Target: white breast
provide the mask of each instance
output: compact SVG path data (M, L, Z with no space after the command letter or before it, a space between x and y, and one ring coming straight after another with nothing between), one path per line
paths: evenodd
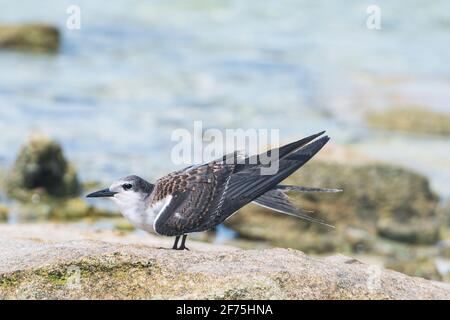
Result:
M159 215L166 207L170 202L173 196L169 196L162 200L156 203L149 207L147 207L147 202L140 198L138 193L131 192L126 194L116 194L112 199L119 207L121 212L123 216L129 220L132 225L139 229L149 232L155 233L154 227L154 223Z

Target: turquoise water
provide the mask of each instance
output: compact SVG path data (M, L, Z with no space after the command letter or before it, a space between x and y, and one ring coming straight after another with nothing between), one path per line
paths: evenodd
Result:
M30 132L37 130L48 134L61 141L69 157L76 165L83 180L100 180L106 183L119 176L134 173L153 179L177 167L170 160L170 151L174 144L169 138L175 128L192 129L194 120L202 120L205 128L280 128L280 137L286 141L326 128L337 144L348 144L373 157L405 165L429 176L435 190L445 197L450 197L450 144L448 138L396 134L368 129L362 119L364 112L400 104L415 105L450 113L450 1L376 1L382 11L382 30L372 32L366 28L366 8L374 2L360 1L333 2L329 1L191 1L76 1L81 9L81 30L66 30L67 8L74 1L0 1L0 22L44 21L60 26L63 37L61 52L56 55L35 55L0 51L0 167L9 166L22 142Z

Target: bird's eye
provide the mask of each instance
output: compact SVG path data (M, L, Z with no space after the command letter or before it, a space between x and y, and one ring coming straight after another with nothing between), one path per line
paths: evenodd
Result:
M127 183L128 184L123 184L122 186L124 190L130 190L132 187L132 185Z

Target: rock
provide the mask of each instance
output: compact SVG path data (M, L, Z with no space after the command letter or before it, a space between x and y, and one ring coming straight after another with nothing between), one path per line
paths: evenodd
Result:
M7 188L10 195L18 197L27 196L20 191L32 190L40 188L50 195L57 197L68 197L80 195L81 188L74 168L69 164L64 155L61 146L56 142L45 136L35 134L30 136L27 142L20 150L13 167L9 175Z
M412 259L405 260L393 259L389 260L385 263L385 267L399 272L408 274L413 276L442 281L443 279L433 259L431 259L424 257L420 257Z
M436 268L439 273L441 279L446 282L450 282L450 259L440 258L436 258L435 260L435 264Z
M108 217L108 218L120 216L120 213L116 212L107 211L88 204L84 199L78 198L72 198L66 200L60 201L55 204L50 206L51 209L48 218L52 219L65 220L78 219L88 217L97 218L101 218Z
M8 217L9 209L6 207L0 204L0 222L5 221L9 218Z
M441 205L438 209L438 215L444 220L443 222L443 226L446 227L447 231L450 227L450 200L447 200L446 202ZM450 234L449 235L450 237Z
M343 193L335 194L309 193L297 198L307 203L310 208L319 212L323 218L336 224L342 223L366 226L368 225L375 226L375 222L382 218L392 218L397 221L406 222L413 218L431 218L435 216L435 211L439 200L437 195L432 192L427 178L409 170L389 164L373 163L362 165L347 165L317 161L306 164L297 174L292 176L287 182L300 185L343 188Z
M440 237L439 228L438 224L432 221L424 219L418 219L408 222L407 224L396 221L392 219L383 219L377 222L377 230L379 235L386 238L398 241L415 244L434 244L439 241Z
M60 200L49 199L44 197L42 198L38 194L34 194L30 202L16 203L15 210L21 222L37 221L67 221L78 220L84 218L90 218L94 219L105 218L115 218L121 216L119 212L105 210L86 203L84 199L78 198L72 198Z
M360 253L369 252L373 250L375 239L376 238L367 231L362 229L350 228L346 228L344 232L344 242L350 246L351 252Z
M245 238L267 240L273 245L293 248L315 253L331 252L339 248L340 251L355 251L356 247L348 248L346 230L350 227L367 231L371 237L377 233L395 240L429 244L439 239L439 224L429 222L423 224L418 222L437 220L436 208L439 198L431 191L427 178L405 169L390 165L373 163L353 165L320 161L313 161L304 166L300 171L287 179L286 183L295 185L342 188L344 192L328 194L322 193L290 194L293 201L298 207L315 211L312 215L325 220L336 226L336 230L280 214L257 206L246 207L226 221L226 225ZM402 224L402 229L388 228L388 224L378 223L382 220ZM369 249L371 240L367 239L365 250Z
M55 52L58 50L60 42L60 35L59 31L56 27L40 23L35 24L13 25L0 25L0 49L9 49L36 52Z
M450 259L450 239L446 239L439 242L437 246L438 246L439 252L439 256L442 257L449 259Z
M372 112L367 115L367 121L369 125L377 128L407 132L431 134L442 135L450 135L450 115L436 112L430 111L422 107L406 107L402 108L393 108L383 111Z
M81 235L61 226L55 227L59 232L45 226L0 225L0 299L218 299L450 299L450 285L408 276L379 267L362 263L355 259L340 255L322 259L309 257L299 251L288 249L242 250L213 245L204 245L207 250L196 249L197 245L192 241L191 251L179 251L163 249L150 245L112 242L105 237L105 241L82 239Z
M271 245L281 247L297 249L310 253L318 254L331 252L335 252L342 243L342 235L334 230L326 227L318 226L310 227L319 229L323 228L328 230L319 232L308 230L308 223L303 220L280 214L264 208L252 204L243 208L229 219L225 221L226 226L237 232L240 237L244 239L268 241Z
M135 228L127 219L123 218L119 219L114 225L114 229L119 231L126 232L130 232L135 230Z

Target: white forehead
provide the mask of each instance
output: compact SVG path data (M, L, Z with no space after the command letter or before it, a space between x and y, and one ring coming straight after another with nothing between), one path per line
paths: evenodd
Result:
M122 180L118 180L112 183L109 189L112 190L119 189L117 188L122 188L122 185L126 183L129 183L129 181L124 180L120 179Z

